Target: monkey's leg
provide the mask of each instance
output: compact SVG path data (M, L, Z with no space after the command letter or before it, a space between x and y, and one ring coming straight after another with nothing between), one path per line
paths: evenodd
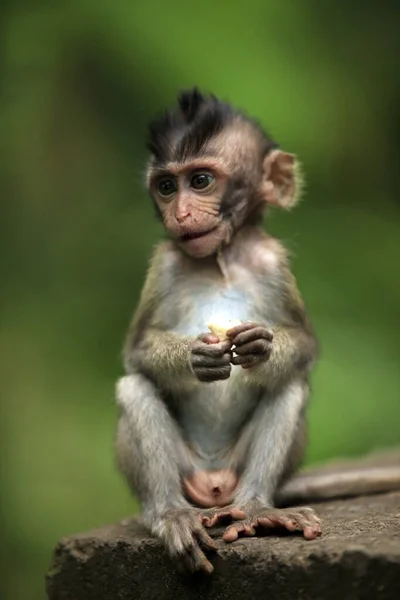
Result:
M303 444L298 442L297 437L304 438L304 433L299 426L303 420L302 412L307 400L309 386L301 381L293 381L274 397L269 394L265 394L243 434L251 440L246 455L246 465L233 503L246 513L246 519L229 526L224 535L225 541L233 541L240 535L255 535L263 530L274 528L284 528L290 531L302 530L306 539L312 539L320 535L321 531L319 519L311 508L291 509L275 509L273 503L275 492L283 477L299 459L295 454L303 451ZM213 517L205 524L212 526L219 522L221 511L216 510Z
M121 414L117 431L116 448L118 464L133 490L138 493L142 506L144 523L154 535L163 541L170 555L175 558L188 569L210 572L214 569L201 549L214 551L215 543L206 532L201 521L201 511L192 507L185 499L182 492L181 475L190 469L188 452L177 425L152 382L140 374L132 374L119 380L117 387L117 402L121 409Z

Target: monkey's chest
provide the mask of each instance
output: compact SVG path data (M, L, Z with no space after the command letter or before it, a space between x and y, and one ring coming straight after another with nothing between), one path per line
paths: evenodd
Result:
M180 294L174 294L169 304L169 321L173 323L172 331L184 335L195 336L208 331L206 323L212 320L225 322L235 318L241 321L260 319L253 294L248 292L245 288L231 286L223 288L205 283L203 286L198 286L188 293L183 286Z

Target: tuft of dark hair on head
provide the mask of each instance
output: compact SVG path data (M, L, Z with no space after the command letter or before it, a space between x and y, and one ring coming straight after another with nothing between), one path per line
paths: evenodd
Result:
M205 100L204 96L200 92L197 87L196 87L191 90L182 91L178 96L178 103L183 115L187 122L192 122Z
M200 154L207 142L214 136L218 134L237 113L230 105L221 101L214 96L205 96L196 87L190 90L180 92L178 96L178 104L171 110L166 112L159 118L150 123L148 129L148 141L147 146L157 163L161 164L170 161L181 161Z
M201 155L208 142L225 128L234 118L239 116L251 123L260 132L262 140L261 153L268 152L275 144L256 122L213 95L206 96L200 92L196 86L192 90L186 90L179 93L177 106L166 112L159 118L149 124L147 146L153 157L154 162L160 165L172 161L182 162L187 159Z

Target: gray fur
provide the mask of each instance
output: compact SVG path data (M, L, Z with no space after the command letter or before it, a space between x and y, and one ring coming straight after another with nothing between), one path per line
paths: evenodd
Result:
M281 480L289 458L289 452L292 446L298 426L301 414L308 397L308 386L300 380L293 380L279 392L275 394L264 393L254 413L252 420L248 426L251 431L252 436L246 464L237 493L235 502L241 507L254 500L260 501L263 506L273 506L273 500L276 489Z
M277 486L298 461L304 445L296 442L308 395L307 377L315 354L315 343L306 318L304 308L287 265L285 252L279 244L257 229L253 228L236 237L224 253L224 277L215 258L197 261L186 256L172 243L164 243L156 250L140 302L125 347L125 362L128 374L118 382L117 399L121 412L117 435L117 460L132 489L137 492L142 504L144 521L155 535L163 539L170 553L185 555L193 568L201 568L197 545L188 541L200 536L198 511L184 497L181 481L196 470L233 469L241 476L235 502L238 506L254 499L271 506ZM265 323L273 332L272 353L268 361L249 370L233 365L228 379L206 383L198 381L191 360L197 337L207 331L206 323L213 316ZM248 245L258 248L249 256ZM204 366L213 358L203 358Z

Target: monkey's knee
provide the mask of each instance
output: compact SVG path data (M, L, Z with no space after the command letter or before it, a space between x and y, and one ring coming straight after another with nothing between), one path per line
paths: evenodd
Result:
M120 408L125 409L132 406L132 403L140 402L147 397L156 395L156 390L153 383L141 374L130 374L122 377L117 381L116 388L116 403Z

